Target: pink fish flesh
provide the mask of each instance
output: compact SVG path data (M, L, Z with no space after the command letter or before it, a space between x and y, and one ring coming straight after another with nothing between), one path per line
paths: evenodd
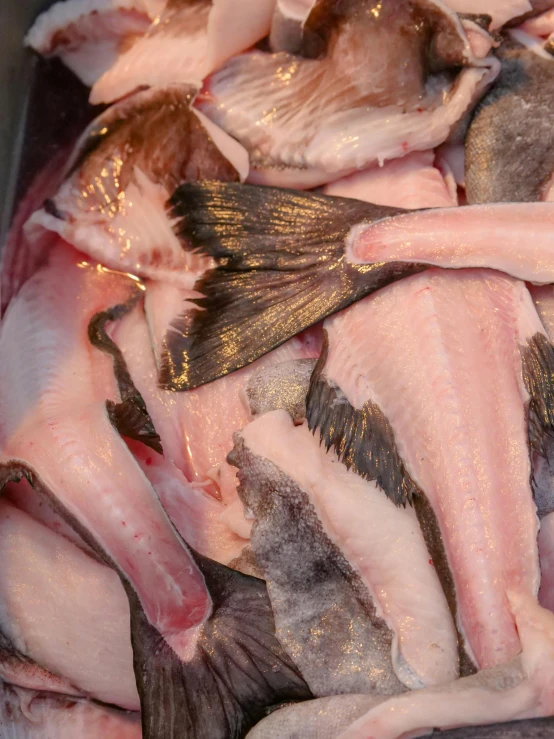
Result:
M350 3L348 11L314 8L305 25L310 27L300 57L283 53L269 54L258 51L236 57L206 80L197 104L207 115L248 149L252 163L251 182L307 188L328 182L354 170L403 156L411 151L429 149L441 144L498 73L498 65L492 57L484 60L475 57L459 20L441 3L431 3L419 8L418 3L399 0L375 15L365 12L363 3ZM455 80L441 74L426 76L422 50L432 47L440 58L439 67L464 67ZM359 42L369 34L372 39L370 59L367 46ZM441 15L441 23L436 26L426 21ZM336 13L332 24L328 22L326 11ZM373 133L369 138L361 135L369 127ZM412 30L417 27L424 30L421 36ZM414 24L415 15L422 21ZM320 45L312 48L316 39Z
M86 85L91 86L111 67L121 53L146 32L152 21L164 7L166 0L69 0L57 3L40 15L26 36L25 44L44 56L59 56L63 61Z
M269 30L275 0L169 0L164 10L144 35L126 53L122 54L96 83L91 91L91 102L95 104L112 102L144 87L164 86L170 83L186 83L200 86L203 78L232 56L249 48L266 35Z
M450 188L441 173L434 164L435 156L433 151L411 153L404 157L387 162L384 166L367 169L336 181L326 186L324 192L328 195L353 198L372 203L394 206L410 209L417 209L433 207L449 207L457 205L457 190Z
M141 739L142 735L140 718L138 714L119 711L91 702L13 687L5 683L0 683L0 729L4 739L97 739L100 735L104 739Z
M392 285L325 322L330 347L322 375L322 387L307 404L311 426L320 426L325 439L339 451L347 441L331 422L333 412L323 400L324 387L339 388L354 413L368 413L375 405L390 423L399 454L410 477L397 478L381 471L382 484L395 501L410 495L410 478L425 493L436 515L456 587L459 620L472 655L481 668L496 666L514 657L521 648L506 593L512 590L535 597L540 583L536 540L538 525L531 489L526 410L528 396L523 377L520 349L544 332L525 285L494 272L474 271L446 272L432 270ZM360 456L364 442L356 437L352 452L361 474L372 475L372 465ZM497 432L489 432L491 422Z
M182 180L213 179L235 180L247 173L247 155L238 144L190 109L190 89L180 85L139 94L102 114L84 134L74 153L69 176L53 198L31 217L25 228L26 238L38 245L53 232L85 253L112 268L136 274L166 279L188 287L194 284L197 270L202 270L207 261L186 254L179 244L165 210L166 199Z
M0 630L15 648L51 672L64 678L81 694L127 709L139 710L139 702L134 675L129 623L129 607L126 595L117 574L7 502L1 501L0 506L0 545L4 575L0 584Z
M37 475L42 486L55 495L64 514L84 528L108 560L115 563L138 592L146 612L162 633L169 636L199 623L209 614L210 602L202 577L170 525L152 489L109 420L105 402L110 393L116 395L110 359L86 344L88 323L96 313L115 303L125 303L137 293L137 281L82 261L76 252L61 245L51 257L49 265L28 281L8 310L0 335L0 345L5 346L0 385L0 405L3 409L0 436L1 453L4 464L23 463ZM133 489L133 506L125 503L125 489ZM84 421L88 429L88 442L79 431ZM117 479L125 480L125 488Z
M250 419L243 397L243 391L254 372L269 368L281 362L318 356L319 348L309 336L294 338L250 367L233 375L187 393L172 394L158 392L156 401L148 403L156 425L162 437L168 439L167 450L175 463L188 479L203 484L211 483L208 489L221 498L224 504L231 505L236 499L236 472L226 463L226 456L233 446L233 434L245 426ZM148 283L146 297L146 310L155 344L161 373L162 384L166 384L169 376L174 383L179 384L179 378L172 375L172 370L176 363L172 357L178 357L180 346L180 325L186 321L187 312L195 309L191 303L185 302L183 294L179 295L177 290L159 283ZM220 410L225 407L225 425L221 424ZM143 391L151 395L152 389L145 386ZM142 385L137 378L137 386L142 390Z

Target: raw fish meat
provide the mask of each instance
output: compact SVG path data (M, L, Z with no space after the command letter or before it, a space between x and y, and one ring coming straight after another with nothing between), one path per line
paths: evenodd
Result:
M59 56L63 61L86 85L91 86L109 69L121 53L146 32L152 22L165 6L165 0L67 0L63 2L57 2L39 17L26 36L25 43L43 56Z
M333 445L342 460L368 479L377 479L387 494L398 503L425 493L438 521L455 586L458 618L471 656L481 668L497 666L515 657L521 648L506 594L511 590L535 597L540 579L536 541L538 525L532 494L526 411L528 392L540 393L527 377L528 366L522 367L520 345L530 352L545 334L525 285L494 272L430 270L386 288L325 322L329 343L328 355L323 354L321 374L307 401L311 428L319 428L327 447ZM340 411L334 409L334 396L342 398ZM549 370L539 362L536 375ZM380 453L391 466L379 464ZM356 433L363 422L366 433ZM362 328L371 324L371 334Z
M84 700L18 688L5 683L0 683L0 733L3 739L99 739L142 739L141 722L138 714L120 711Z
M130 603L134 663L145 733L151 739L169 739L176 716L189 727L187 731L220 739L250 728L267 706L285 699L309 697L309 690L275 639L273 619L263 583L228 569L189 550L172 527L154 491L113 424L130 418L117 412L123 408L144 411L131 416L136 434L152 425L139 394L129 386L124 397L114 375L114 357L91 346L87 338L96 339L107 307L116 303L122 315L142 293L136 279L83 261L74 250L60 244L50 256L49 264L28 281L9 308L0 333L0 347L4 347L0 381L2 483L25 476L37 490L54 502L58 511L105 562L118 570ZM229 653L243 655L237 662L229 662ZM159 445L159 438L149 435L148 442ZM84 423L88 434L79 433Z
M155 359L142 306L138 305L132 312L116 323L112 331L113 339L121 351L135 385L144 398L157 430L161 435L164 457L138 443L132 443L131 448L144 473L154 488L172 522L184 540L198 552L225 564L238 557L245 541L234 534L219 518L226 512L226 506L222 500L217 500L206 487L207 477L200 476L200 484L190 484L198 481L190 473L190 466L185 463L184 458L191 450L187 435L195 428L195 422L202 423L203 415L186 417L181 426L179 418L180 397L161 391L158 387ZM221 399L218 397L217 410L221 409ZM223 460L226 452L222 450L219 457ZM218 427L214 419L211 426Z
M116 573L83 552L64 538L47 529L43 525L5 501L0 501L0 547L3 569L0 585L0 632L19 651L53 673L66 679L78 693L131 710L139 710L139 699L135 683L129 624L129 606L125 592Z
M29 220L25 229L25 236L40 248L41 239L50 239L52 231L85 253L113 269L168 280L187 287L193 286L197 276L208 260L198 259L184 252L173 232L165 211L166 200L178 184L188 180L208 179L237 180L248 172L248 158L242 147L190 108L192 96L189 86L176 85L141 93L103 113L86 131L75 151L66 182Z
M169 83L188 83L199 87L204 77L232 56L249 48L266 35L269 29L275 0L168 0L164 10L144 35L126 53L122 54L96 83L91 91L91 100L94 104L112 102L145 87L165 86Z
M502 69L492 88L477 107L466 137L466 194L469 203L535 201L552 199L550 192L554 170L554 136L551 123L551 110L554 103L554 57L544 52L542 56L519 44L505 40L497 52L502 64Z
M458 17L441 3L398 0L385 4L377 3L371 11L363 0L342 4L332 0L316 3L305 23L301 56L281 52L273 54L257 51L236 57L206 80L198 101L199 108L248 149L252 161L251 182L284 186L311 187L331 181L351 171L403 156L410 151L430 149L444 142L452 130L496 76L499 64L491 57L483 60L475 57ZM371 38L371 44L359 40ZM371 129L371 136L362 135Z
M434 265L446 268L489 267L535 283L554 282L554 207L551 203L503 204L410 211L365 203L355 200L273 188L217 183L189 184L178 189L171 201L175 227L185 248L192 248L218 260L218 268L208 271L195 285L202 297L193 301L204 310L195 312L168 343L174 363L167 386L177 390L191 389L247 365L302 330L388 284ZM533 240L528 239L528 224L533 222Z
M433 151L415 152L389 162L380 167L375 167L355 173L325 186L324 194L352 198L372 203L410 209L419 209L431 207L449 207L457 205L457 193L455 187L451 188L435 164L435 156Z
M318 357L320 347L312 341L313 335L293 338L247 369L190 392L176 394L158 391L155 398L150 397L155 391L151 383L143 383L137 378L137 386L147 393L148 401L156 426L168 445L166 450L174 463L189 480L199 483L229 507L236 499L236 472L226 463L226 456L233 446L233 434L241 429L250 419L243 397L243 391L254 372L269 370L282 361ZM162 387L179 386L181 377L174 375L174 369L179 367L179 341L190 315L197 310L191 301L185 302L183 293L161 283L151 283L147 286L146 310L157 355ZM221 408L225 408L225 425L221 424Z
M315 695L327 695L340 692L382 694L401 692L401 683L411 688L450 682L458 676L458 649L456 632L442 588L413 509L396 507L375 482L368 482L339 463L313 437L306 424L295 427L285 410L276 410L255 420L240 433L231 459L239 468L239 494L255 520L250 543L264 572L275 614L278 636L303 673Z
M554 615L541 607L533 600L513 595L509 598L515 616L523 647L522 655L511 663L483 671L447 686L416 691L390 699L373 708L339 735L339 739L366 739L371 736L381 739L396 739L400 737L415 737L430 733L433 727L446 728L508 721L551 715L554 710L552 699L553 673L552 669L554 621ZM525 726L531 730L529 734L517 732L517 725L509 727L514 737L547 736L552 729L552 721L548 721L543 735L540 726L531 722ZM501 727L497 727L497 732L489 734L481 728L481 733L467 732L467 737L504 737ZM466 737L465 731L458 736Z

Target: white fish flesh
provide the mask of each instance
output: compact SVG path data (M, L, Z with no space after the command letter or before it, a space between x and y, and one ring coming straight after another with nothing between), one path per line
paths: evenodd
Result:
M86 85L91 86L109 69L121 53L147 31L151 23L165 6L165 0L69 0L57 3L40 15L26 36L25 44L44 56L59 56L63 61Z
M444 142L452 130L496 76L500 65L493 58L479 59L474 55L459 19L440 2L423 3L396 0L373 13L367 12L363 2L350 3L347 10L333 2L317 4L305 24L311 28L303 44L302 56L258 51L236 57L207 79L198 98L198 107L249 150L252 166L250 182L297 187L311 187L328 182L347 173L415 151L433 148ZM448 69L454 65L460 72L454 79L447 73L426 75L426 67ZM370 56L367 45L359 39L372 38ZM428 52L432 55L427 64L423 59ZM372 136L362 136L370 128Z
M126 53L122 54L96 83L91 91L91 102L95 104L112 102L145 87L165 86L169 83L187 83L199 87L204 77L234 55L248 49L265 36L269 30L275 0L169 0L164 10L144 35Z
M248 172L248 158L242 147L190 108L192 98L190 88L176 85L139 94L102 114L83 135L74 153L68 178L58 191L26 224L25 236L40 248L41 241L56 233L81 251L111 268L134 274L168 280L187 287L193 286L197 276L207 262L183 252L164 208L168 197L182 180L212 179L237 180Z

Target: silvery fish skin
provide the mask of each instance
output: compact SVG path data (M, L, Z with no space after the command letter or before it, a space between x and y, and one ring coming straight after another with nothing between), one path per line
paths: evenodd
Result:
M311 435L306 424L296 426L285 410L275 410L257 418L236 436L235 449L228 459L239 468L239 495L255 520L250 543L266 578L275 613L278 634L317 696L349 691L382 694L401 692L403 685L412 688L451 682L458 676L458 650L456 632L444 593L413 509L396 507L375 482L363 479L353 470L349 471ZM347 646L354 640L365 645L362 650Z
M502 64L501 71L492 88L475 110L465 141L466 161L465 181L468 203L505 202L530 202L550 199L549 191L554 171L554 136L551 123L551 112L554 101L553 85L554 79L554 57L545 53L541 56L534 51L506 38L496 53Z

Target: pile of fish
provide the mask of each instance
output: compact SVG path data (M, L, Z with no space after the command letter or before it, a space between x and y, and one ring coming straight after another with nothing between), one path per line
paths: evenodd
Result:
M50 6L31 27L25 42L43 57L59 57L88 89L95 116L80 138L39 172L19 206L2 253L0 349L0 727L1 739L393 739L438 733L446 739L554 737L554 201L554 0L66 0Z

